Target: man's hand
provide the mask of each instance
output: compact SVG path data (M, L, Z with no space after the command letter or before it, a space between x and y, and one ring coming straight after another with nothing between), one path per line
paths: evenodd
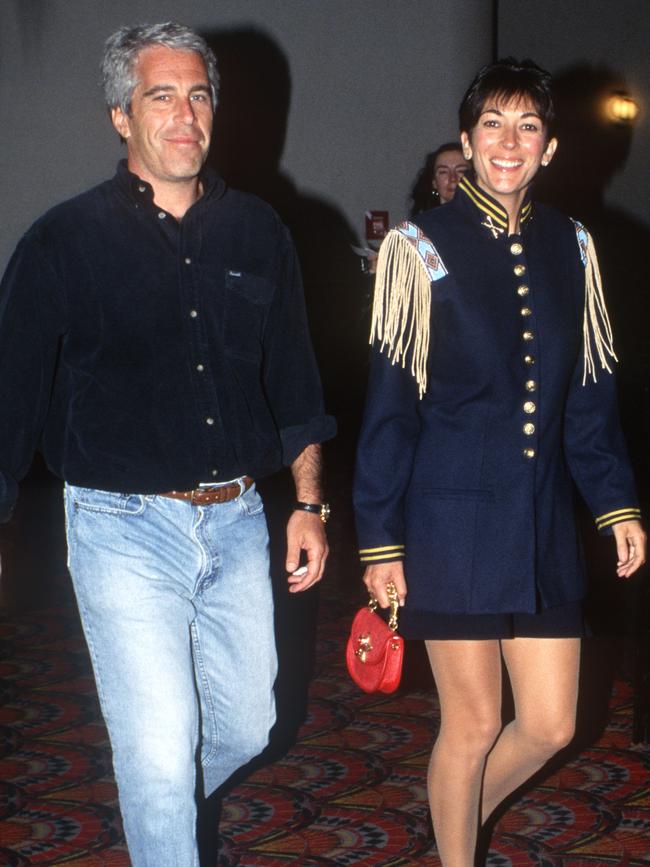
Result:
M324 525L319 516L312 513L297 510L292 513L287 526L287 549L286 568L289 573L288 580L290 592L294 593L304 591L321 579L327 557L329 552ZM307 559L306 572L298 575L293 574L299 569L300 555L303 549L306 553Z
M296 509L289 520L287 528L287 548L286 569L290 573L288 579L290 593L304 591L321 579L326 559L329 552L324 525L319 515ZM292 463L291 468L296 490L296 497L299 502L318 504L323 503L321 482L322 470L322 457L320 444L309 444ZM307 565L300 568L300 553L304 550L307 556ZM294 575L297 569L301 574Z
M381 563L368 566L364 572L363 580L368 590L377 600L380 608L388 608L390 604L386 588L389 583L394 583L397 593L400 606L403 606L407 595L407 589L402 560L385 563Z
M617 575L622 578L628 578L646 562L646 548L647 536L638 520L620 522L612 526L616 543L618 561L617 566Z

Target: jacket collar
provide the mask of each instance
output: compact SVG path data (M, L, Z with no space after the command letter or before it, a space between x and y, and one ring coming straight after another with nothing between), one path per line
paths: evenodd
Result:
M458 183L457 191L460 195L456 197L467 206L463 209L473 214L475 219L482 226L495 238L508 233L508 216L504 207L475 183L473 176L465 174ZM532 216L532 201L531 203L528 193L520 211L519 223L522 228Z

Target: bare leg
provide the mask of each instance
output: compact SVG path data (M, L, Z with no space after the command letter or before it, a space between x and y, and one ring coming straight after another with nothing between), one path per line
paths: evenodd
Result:
M515 707L515 719L504 728L487 760L483 787L482 810L482 821L486 820L503 799L541 768L551 756L569 743L574 734L578 687L580 651L580 639L516 638L501 641L501 647L512 688Z
M441 728L430 759L428 778L428 790L430 806L438 851L444 867L469 867L473 864L478 827L481 787L486 757L501 730L501 656L498 640L446 641L426 641L427 649L440 700L441 712Z

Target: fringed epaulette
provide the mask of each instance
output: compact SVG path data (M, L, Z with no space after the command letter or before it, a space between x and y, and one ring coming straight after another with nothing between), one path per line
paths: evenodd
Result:
M412 343L411 358L411 372L418 385L420 400L427 389L427 364L430 334L431 281L438 280L448 273L431 240L412 222L403 222L388 233L381 246L377 264L370 343L378 341L380 351L386 352L392 363L399 362L405 368L407 353Z
M589 375L597 382L594 350L600 362L600 367L612 373L608 358L618 361L614 351L612 330L603 294L602 281L593 239L585 227L578 220L573 220L576 232L582 263L585 269L585 292L583 326L584 364L582 385L585 385Z

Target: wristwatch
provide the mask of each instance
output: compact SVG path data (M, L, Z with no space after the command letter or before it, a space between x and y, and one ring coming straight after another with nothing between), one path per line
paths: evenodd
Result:
M319 515L320 518L323 523L327 523L331 515L331 511L329 503L309 503L298 501L294 505L294 510L299 510L308 512Z

